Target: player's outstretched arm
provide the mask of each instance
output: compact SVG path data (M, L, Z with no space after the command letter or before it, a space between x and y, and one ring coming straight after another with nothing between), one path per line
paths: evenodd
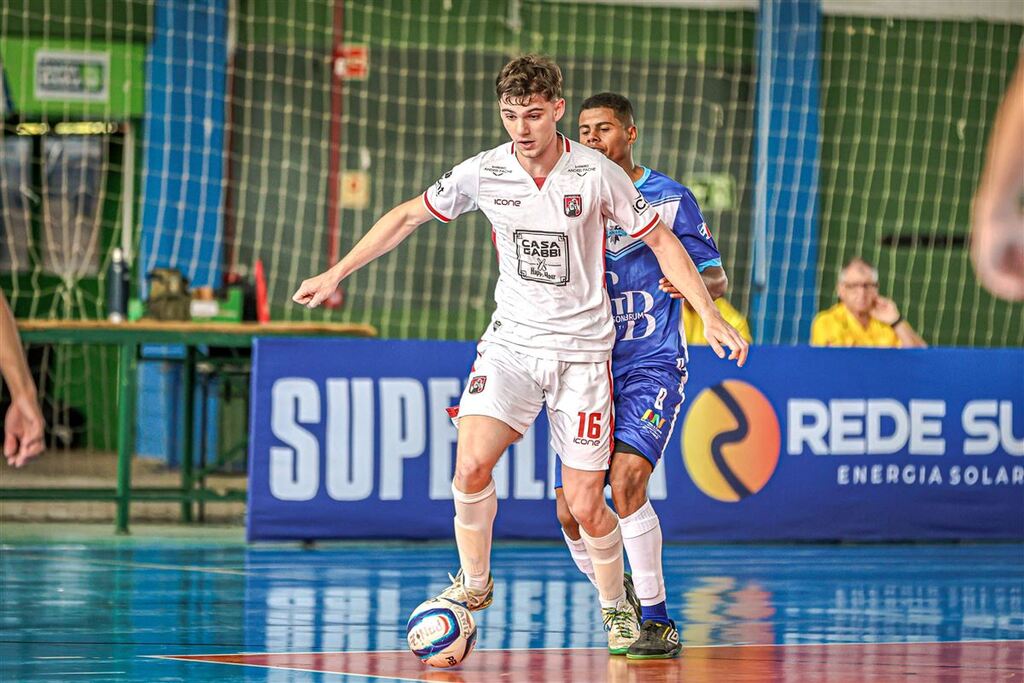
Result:
M971 256L980 283L995 296L1012 301L1024 301L1024 215L1021 211L1020 198L1024 188L1024 54L1022 54L1012 81L999 108L989 141L985 164L977 193L974 199L971 244Z
M726 322L714 304L710 294L695 266L676 235L660 221L655 228L642 238L655 254L663 272L671 283L694 308L704 323L705 335L711 347L720 358L725 358L724 346L730 347L729 360L736 360L739 367L744 364L748 354L749 346L736 329Z
M44 420L39 407L36 388L24 356L16 324L4 294L0 291L0 369L12 401L4 419L3 455L9 465L20 468L30 459L44 451Z
M384 215L340 261L328 270L314 277L304 280L292 298L294 302L304 305L310 308L315 308L331 295L340 282L360 268L395 248L421 225L431 219L431 215L424 205L421 197L416 197L397 206Z

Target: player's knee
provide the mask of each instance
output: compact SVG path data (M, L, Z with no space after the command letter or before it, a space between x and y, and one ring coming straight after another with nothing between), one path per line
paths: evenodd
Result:
M607 518L611 513L606 504L603 496L582 496L574 500L571 506L571 517L585 530L592 535L604 535L600 532L606 525Z
M569 507L565 500L564 496L560 494L556 496L556 516L562 528L569 537L575 540L580 538L579 531L579 524L570 511Z
M613 464L610 476L610 480L613 502L616 512L620 518L628 516L643 506L647 499L647 487L652 468L649 462L642 458L630 457L623 461L620 455Z
M490 482L492 475L492 468L486 462L470 457L459 457L456 464L453 481L456 488L465 493L475 493L483 490Z

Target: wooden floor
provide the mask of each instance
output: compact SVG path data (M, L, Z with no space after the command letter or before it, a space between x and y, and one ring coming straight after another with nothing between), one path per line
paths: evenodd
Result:
M1014 544L874 546L673 546L665 549L670 614L679 623L685 647L683 656L672 661L634 662L606 654L593 587L578 574L563 546L498 544L495 551L496 602L479 616L480 646L458 669L430 670L404 649L405 619L418 602L443 586L457 559L452 544L343 544L309 550L291 546L245 546L240 539L177 533L162 537L52 539L0 527L0 681L237 681L362 683L380 681L625 683L767 681L1024 681L1024 546Z
M990 641L946 643L887 643L865 644L699 646L687 648L679 659L664 661L635 661L609 656L604 649L506 650L478 650L457 669L428 670L406 652L257 654L170 656L175 660L259 667L300 672L325 672L397 680L491 683L500 675L510 681L560 681L566 683L700 683L786 681L813 681L879 683L907 678L924 681L1008 681L1024 679L1024 641Z

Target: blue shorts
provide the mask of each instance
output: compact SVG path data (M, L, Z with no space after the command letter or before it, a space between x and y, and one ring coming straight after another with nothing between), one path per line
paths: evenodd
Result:
M635 369L614 378L615 438L617 451L621 443L631 447L651 463L652 467L656 466L662 455L673 430L678 413L684 398L686 372L673 367L661 369L648 367ZM560 459L555 469L555 489L562 486Z

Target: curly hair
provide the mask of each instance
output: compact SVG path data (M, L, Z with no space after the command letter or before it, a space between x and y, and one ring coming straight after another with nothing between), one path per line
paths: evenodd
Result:
M541 95L549 101L555 101L562 97L563 76L558 65L550 58L534 54L528 54L513 59L504 66L495 81L496 94L499 100L507 100L518 105L525 105L533 95Z

